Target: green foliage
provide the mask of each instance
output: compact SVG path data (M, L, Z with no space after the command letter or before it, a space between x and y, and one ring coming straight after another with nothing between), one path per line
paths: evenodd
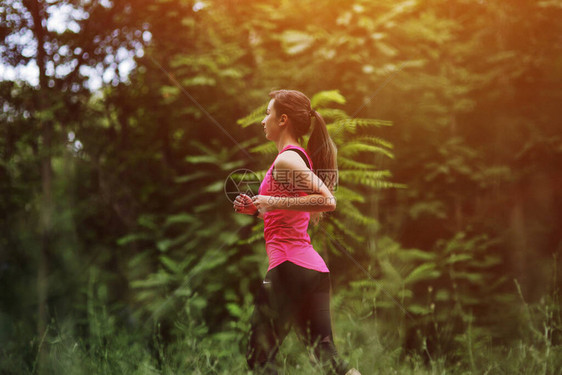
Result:
M0 10L1 57L9 67L39 66L41 75L32 85L6 67L0 83L0 359L0 373L151 373L231 374L248 372L242 356L255 287L266 268L262 222L234 213L224 191L224 180L236 169L249 168L261 179L277 148L257 136L251 125L261 120L270 89L295 88L312 95L312 105L325 118L339 151L338 209L310 232L315 247L327 260L332 270L334 325L337 348L365 373L446 374L558 374L560 367L560 279L549 275L560 269L560 227L562 209L559 185L561 142L558 126L561 81L559 2L377 1L155 1L51 2L6 0ZM285 373L319 373L292 335L282 350ZM65 13L72 26L61 33L47 19ZM105 73L99 91L88 84L94 70ZM355 261L342 256L335 240L347 247ZM133 64L121 63L126 54L134 59Z
M400 339L404 341L405 349L443 358L456 355L449 349L454 345L461 345L457 351L461 357L469 350L480 350L493 339L500 339L503 332L498 328L499 318L492 318L493 306L506 306L513 301L513 296L505 292L505 279L496 280L494 274L501 259L489 253L499 241L490 241L484 236L469 236L463 232L451 239L440 242L431 252L418 249L404 249L397 243L387 238L378 240L377 251L371 254L368 263L372 266L376 280L359 280L351 283L349 290L342 292L344 297L336 303L335 309L344 309L354 315L388 320L399 311L403 312L397 322L400 327ZM486 308L492 310L486 314Z
M330 91L325 91L319 92L315 94L311 97L311 107L317 110L321 109L325 111L320 113L330 116L329 107L329 105L336 104L342 105L346 103L345 97L337 90L332 90ZM338 110L334 109L331 113Z
M249 252L247 245L238 246L240 225L247 225L248 221L220 220L224 215L233 216L231 210L224 209L228 206L227 196L217 199L217 195L222 197L225 180L232 168L239 166L240 162L234 162L232 157L237 149L219 150L193 142L194 146L200 149L203 153L185 157L186 163L196 165L203 163L209 166L204 174L196 171L175 180L182 186L198 184L197 192L189 188L173 207L172 211L163 215L140 216L139 221L139 232L123 237L119 243L129 246L136 240L142 241L142 247L136 246L137 254L129 260L129 272L134 302L141 308L137 311L140 319L156 322L167 321L167 328L174 330L174 322L188 313L191 318L204 326L214 326L227 313L240 314L233 301L242 301L249 280L239 280L239 284L232 284L232 278L242 269L250 269L257 266L253 257L240 258L241 252ZM138 265L146 263L146 259L155 259L150 267L141 272Z

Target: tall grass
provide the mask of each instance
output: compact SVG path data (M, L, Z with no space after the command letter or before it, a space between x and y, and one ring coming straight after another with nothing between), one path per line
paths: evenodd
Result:
M87 319L83 322L71 316L51 321L44 337L30 340L13 340L9 346L1 349L0 374L140 374L249 374L244 357L245 330L252 307L249 299L241 307L241 318L212 333L200 323L186 316L177 319L173 337L164 338L157 322L151 325L127 326L108 313L109 309L90 295ZM549 375L562 374L561 315L558 290L554 287L552 292L535 304L529 304L521 296L516 323L520 330L519 337L501 345L495 345L490 341L475 343L472 323L467 323L464 341L456 349L461 354L454 363L447 358L428 358L421 353L407 353L403 351L398 330L392 335L392 329L375 317L362 318L345 311L334 311L333 319L336 346L341 355L365 374L425 374L429 375L462 374L508 374ZM318 375L322 373L311 357L311 351L306 349L292 332L282 346L278 358L283 374L291 375L302 374ZM43 360L38 354L41 346L48 353Z

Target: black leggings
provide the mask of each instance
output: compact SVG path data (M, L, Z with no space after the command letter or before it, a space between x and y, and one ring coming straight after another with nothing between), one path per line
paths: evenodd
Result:
M307 269L287 261L268 271L256 297L246 358L250 368L261 374L278 374L274 361L278 349L294 323L297 328L297 335L307 345L313 347L316 358L322 365L326 374L345 374L349 368L348 363L340 359L333 342L331 324L329 300L330 296L330 274Z

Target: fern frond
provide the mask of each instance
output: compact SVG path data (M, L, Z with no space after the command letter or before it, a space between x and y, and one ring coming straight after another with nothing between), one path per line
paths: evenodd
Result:
M349 237L354 239L360 243L365 241L365 238L359 234L355 231L351 230L349 226L344 223L340 220L334 217L332 217L332 223L343 233Z
M361 152L368 152L374 154L382 154L394 160L394 154L384 148L355 141L351 142L347 142L339 147L338 150L339 154L351 157Z
M203 144L203 143L196 140L192 140L189 144L199 150L208 155L213 155L214 153L214 151L209 148L208 145Z
M229 178L238 183L257 183L256 179L262 179L265 175L267 171L268 170L264 170L247 172L249 170L245 169L238 172L229 174Z
M174 182L179 184L189 182L191 182L198 179L207 177L213 175L213 173L209 171L197 171L197 172L186 175L175 177Z
M366 227L367 227L379 224L376 219L369 217L365 215L355 206L349 201L345 201L338 205L336 210L341 211L342 215L352 220L357 224Z
M351 133L356 133L357 123L355 119L351 119L346 119L340 120L333 122L335 123L329 124L332 126L333 130L336 134L338 134L346 132ZM332 135L332 133L329 134Z
M344 111L340 109L327 108L323 108L318 110L318 111L324 119L326 122L337 121L347 119L349 118L349 115Z
M261 243L264 239L264 234L262 229L261 231L257 231L247 238L242 238L236 242L238 243L236 244L242 245L251 244L255 243L259 241Z
M184 158L185 161L192 164L209 163L214 164L218 161L215 155L189 155Z
M392 176L389 170L373 170L367 171L347 170L343 170L339 172L339 176L340 180L344 183L362 183L365 181L373 180L380 181Z
M250 149L250 152L254 153L258 153L264 155L277 153L277 150L276 145L272 142L268 142L263 144L255 146Z
M340 171L339 173L343 180L350 184L357 185L362 185L367 186L373 189L405 188L406 188L406 185L387 181L383 180L378 174L377 171ZM372 175L368 172L375 172Z
M358 161L345 157L338 155L337 164L338 162L338 167L342 169L351 169L368 170L373 168L373 165L371 164L362 163Z
M252 112L247 116L241 119L237 120L237 124L241 125L244 128L250 126L250 125L258 123L265 117L265 113L267 109L267 104L264 104Z
M387 148L392 149L394 148L393 144L385 140L378 137L370 136L361 136L353 139L355 140L353 141L359 142L366 143L364 142L370 143L374 145L379 145Z
M322 91L314 95L311 99L311 107L316 108L325 107L332 103L345 104L346 100L344 96L337 90L331 90L327 91Z
M390 182L386 181L376 180L378 181L369 181L371 182L364 184L370 186L371 188L380 190L385 189L402 189L407 188L407 185L403 184Z
M339 123L340 124L333 123L327 125L327 129L330 136L332 138L336 145L342 144L344 141L345 128L345 124Z
M377 127L386 126L391 126L393 125L392 121L376 119L375 119L356 118L358 119L354 119L359 127L369 127L373 126Z
M388 121L375 119L353 118L344 119L338 120L333 123L337 129L338 128L343 127L347 131L351 133L355 133L358 126L359 127L371 127L392 126L392 122Z
M236 161L227 162L223 162L220 166L221 170L226 171L231 171L236 169L241 168L245 165L245 161L241 160L234 160Z
M344 201L355 202L359 202L363 203L365 200L364 196L346 187L338 185L338 187L334 194L336 198L337 202Z

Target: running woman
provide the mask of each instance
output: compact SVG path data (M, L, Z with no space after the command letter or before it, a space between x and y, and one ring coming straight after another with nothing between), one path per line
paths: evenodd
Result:
M275 364L275 357L279 348L292 326L296 326L298 336L306 345L314 348L315 355L326 374L343 375L361 375L339 356L333 343L329 302L330 296L330 272L323 259L313 248L307 231L310 219L317 224L324 212L336 210L336 201L332 193L335 184L336 160L336 147L329 135L324 121L320 114L311 108L310 99L301 92L293 90L280 90L269 93L271 98L262 124L266 138L277 145L278 154L260 185L258 195L253 197L243 194L238 195L234 202L235 212L261 217L264 221L264 234L269 262L269 267L256 297L246 358L250 368L260 374L278 374ZM316 121L306 151L300 144L303 136L309 132L313 117ZM320 170L333 173L318 174Z

